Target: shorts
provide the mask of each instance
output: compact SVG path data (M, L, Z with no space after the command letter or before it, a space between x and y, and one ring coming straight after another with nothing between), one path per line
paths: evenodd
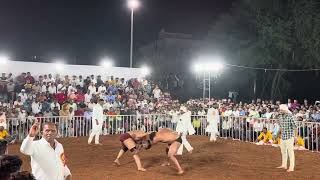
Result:
M125 133L121 135L120 138L120 142L122 142L122 143L126 140L132 138L130 134L129 133Z
M182 139L180 135L179 138L178 138L174 141L181 143L182 145Z

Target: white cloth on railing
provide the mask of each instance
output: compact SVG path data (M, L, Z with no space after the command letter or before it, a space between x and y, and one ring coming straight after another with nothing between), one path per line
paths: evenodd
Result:
M209 124L206 128L206 132L211 132L209 133L217 134L219 133L218 128L218 124L220 121L219 111L218 110L213 108L209 108L208 110L207 117L207 121Z
M180 114L179 120L177 124L176 131L180 133L186 133L190 135L193 135L195 132L195 130L193 126L192 127L191 118L191 113L192 112L188 111L187 112L181 115Z

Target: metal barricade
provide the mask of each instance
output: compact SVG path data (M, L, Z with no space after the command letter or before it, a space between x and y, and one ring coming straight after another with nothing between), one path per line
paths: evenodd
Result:
M93 119L89 116L76 116L70 117L54 116L52 117L36 117L14 118L7 118L7 129L11 135L15 135L18 140L23 140L28 134L31 127L35 122L39 122L41 126L39 137L41 136L42 128L43 123L48 122L56 123L58 130L58 136L63 138L66 137L76 137L87 136L91 133ZM273 143L278 143L277 135L279 130L278 119L251 118L251 117L220 116L220 120L218 124L219 137L223 138L227 138L246 142L255 143L263 127L266 127L272 134ZM126 132L135 130L150 131L156 131L162 128L169 128L175 130L178 122L173 122L171 116L166 114L141 114L139 115L105 115L104 120L104 124L102 130L102 135L115 134L121 134ZM310 122L301 121L297 122L298 134L301 139L300 139L299 143L304 145L307 150L319 152L320 150L319 144L320 142L320 123L316 122ZM195 135L208 135L206 128L208 124L207 116L203 115L191 115L191 121L192 125L196 131Z

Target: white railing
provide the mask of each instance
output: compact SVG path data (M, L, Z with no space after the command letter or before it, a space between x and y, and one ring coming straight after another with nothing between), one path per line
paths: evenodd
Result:
M91 117L77 116L73 117L40 117L21 119L15 118L7 119L9 134L15 134L18 140L23 140L28 133L29 129L36 120L41 123L48 122L52 122L58 125L59 137L73 137L88 136L90 132L92 123ZM176 123L172 122L172 119L170 115L158 114L145 114L141 115L125 115L105 116L103 128L103 135L112 134L119 134L134 130L152 131L156 131L160 128L168 128L175 129ZM276 138L277 130L277 119L261 119L245 117L222 117L218 126L221 138L229 138L246 142L255 142L263 127L267 127L272 133L274 138ZM319 152L320 123L312 122L298 122L299 135L304 139L305 147L310 150ZM192 116L192 120L196 131L196 135L207 135L205 129L207 125L207 120L206 116Z

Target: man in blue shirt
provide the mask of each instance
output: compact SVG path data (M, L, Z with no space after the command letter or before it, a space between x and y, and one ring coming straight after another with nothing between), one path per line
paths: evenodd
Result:
M113 103L115 100L115 96L111 94L111 93L110 91L106 97L106 101L111 102L109 103Z

